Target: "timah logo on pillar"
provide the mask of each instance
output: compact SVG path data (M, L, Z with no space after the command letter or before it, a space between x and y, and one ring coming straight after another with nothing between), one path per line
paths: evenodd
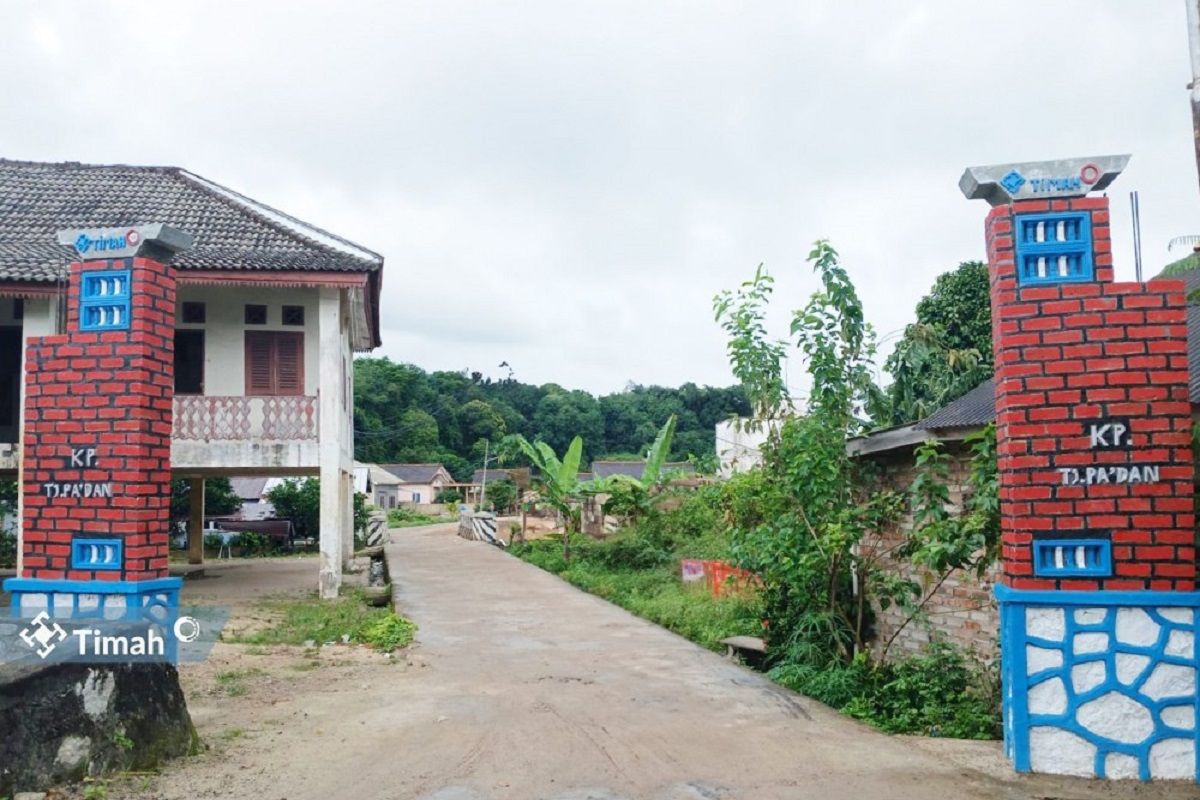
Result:
M107 252L119 250L134 246L140 241L140 235L137 229L132 229L120 235L106 234L100 231L95 237L85 232L78 235L73 243L78 253L85 254L93 251L98 252Z

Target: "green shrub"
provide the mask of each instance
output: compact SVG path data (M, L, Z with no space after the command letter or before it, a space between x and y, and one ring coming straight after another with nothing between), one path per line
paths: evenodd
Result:
M0 567L9 568L16 566L17 554L17 539L15 533L5 532L0 532Z
M232 541L232 545L238 548L241 556L245 557L268 554L273 548L272 540L266 535L258 532L245 531L238 534Z
M761 609L756 596L713 598L704 585L685 585L680 582L677 558L651 542L634 528L602 542L580 535L571 538L571 562L563 560L561 537L552 537L514 546L511 553L564 579L581 588L711 649L721 650L720 640L735 635L761 635Z
M635 532L631 532L614 537L599 546L591 547L583 554L576 550L575 555L613 569L648 570L663 566L672 560L671 553Z
M241 636L231 637L234 642L258 645L280 644L301 645L310 640L317 643L338 642L345 636L352 642L364 643L387 652L410 643L416 628L414 624L387 609L369 606L364 602L362 589L349 589L339 598L323 601L314 594L298 599L264 601L263 607L277 616L277 620L267 627Z
M769 673L773 680L869 723L887 732L970 739L992 739L1000 736L999 687L994 673L970 662L960 651L944 643L934 643L923 654L892 663L873 665L861 654L849 664L830 663L820 667L790 662L776 668Z
M360 635L363 642L382 652L390 652L408 645L413 639L416 629L415 624L393 612L369 622L361 628Z
M388 523L389 527L409 527L434 523L442 521L439 517L427 515L402 506L388 510Z

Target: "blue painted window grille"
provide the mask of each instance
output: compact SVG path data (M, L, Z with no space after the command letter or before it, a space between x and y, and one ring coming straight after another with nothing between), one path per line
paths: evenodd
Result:
M1019 284L1024 285L1052 284L1089 281L1094 279L1094 267L1092 249L1092 230L1090 214L1086 212L1019 215L1015 219L1016 262Z
M123 541L119 539L109 539L77 538L72 541L72 555L71 559L72 569L101 571L106 570L121 570L123 563Z
M81 276L80 315L80 329L89 331L126 330L130 329L131 299L131 276L129 270L117 271L100 271L84 272Z
M1110 540L1099 538L1056 538L1033 541L1034 572L1036 576L1053 577L1097 576L1104 577L1112 575L1112 552Z

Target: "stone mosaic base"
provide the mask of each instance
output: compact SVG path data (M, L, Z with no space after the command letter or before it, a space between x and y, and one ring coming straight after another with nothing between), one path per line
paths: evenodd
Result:
M1197 779L1200 775L1198 761L1196 632L1200 597L1191 593L1021 592L999 587L997 593L1001 606L1006 750L1018 770L1105 778L1160 779Z

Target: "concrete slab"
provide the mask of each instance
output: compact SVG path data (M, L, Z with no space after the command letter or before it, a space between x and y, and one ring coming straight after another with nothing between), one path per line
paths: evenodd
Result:
M388 552L398 608L420 624L416 657L425 668L405 675L403 693L386 706L405 723L388 727L386 738L398 759L390 774L395 797L483 796L490 798L775 798L956 798L1073 796L1114 797L1112 786L1081 781L1018 777L1009 772L997 743L973 744L972 758L941 758L908 739L883 735L601 600L484 543L461 540L446 529L395 531ZM365 782L341 787L354 796L383 796Z

